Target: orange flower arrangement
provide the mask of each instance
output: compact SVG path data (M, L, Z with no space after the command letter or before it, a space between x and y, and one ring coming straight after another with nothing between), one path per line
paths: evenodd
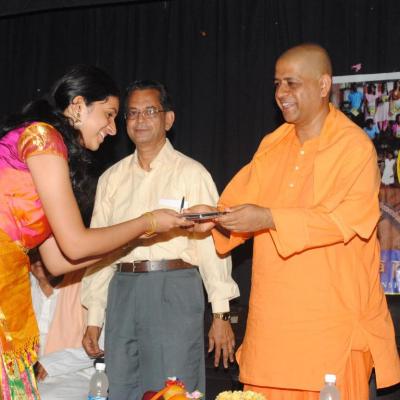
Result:
M166 379L168 380L165 383L165 387L157 392L146 392L141 400L179 400L196 399L200 399L203 395L200 391L195 391L192 393L187 392L184 383L175 377Z

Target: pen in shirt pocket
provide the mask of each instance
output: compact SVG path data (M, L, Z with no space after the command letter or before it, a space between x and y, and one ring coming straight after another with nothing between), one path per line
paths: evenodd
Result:
M184 206L185 201L185 197L183 195L181 202L180 209L180 213L182 213Z

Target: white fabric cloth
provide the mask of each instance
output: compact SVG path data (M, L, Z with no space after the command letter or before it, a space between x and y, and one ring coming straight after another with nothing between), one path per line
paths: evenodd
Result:
M48 297L44 294L40 287L37 279L30 273L31 288L32 300L34 310L38 325L40 337L39 357L43 356L47 336L51 321L54 315L59 289L54 288L52 294Z
M38 383L39 391L41 396L41 400L82 400L87 398L90 378L94 372L93 364L93 360L88 357L83 348L67 348L63 350L43 355L48 331L55 311L58 295L61 289L54 289L53 294L48 297L43 293L36 278L31 273L31 289L33 306L38 323L40 334L40 342L39 361L49 375L42 381Z

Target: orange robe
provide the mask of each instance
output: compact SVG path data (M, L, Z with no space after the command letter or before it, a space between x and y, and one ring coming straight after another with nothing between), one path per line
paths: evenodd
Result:
M400 364L395 342L393 325L379 277L380 248L377 240L376 227L380 214L378 200L380 180L375 150L367 135L339 111L330 104L330 112L319 136L301 145L291 124L284 124L264 138L251 162L232 179L221 196L220 205L224 207L250 203L270 208L276 228L254 234L252 282L245 339L238 353L241 381L251 385L312 391L319 391L323 385L325 373L335 373L339 386L345 377L345 368L352 350L371 351L375 368L378 387L390 386L400 381ZM217 249L222 254L246 241L246 235L234 233L228 239L214 229L213 234Z

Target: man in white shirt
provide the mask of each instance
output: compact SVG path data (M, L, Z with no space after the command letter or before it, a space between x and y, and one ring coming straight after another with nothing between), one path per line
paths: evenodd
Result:
M105 344L105 357L110 385L109 400L139 400L145 391L163 387L167 376L177 376L185 383L188 390L205 390L205 377L203 331L204 305L203 282L212 306L214 318L209 334L209 351L215 350L214 364L218 365L221 357L226 368L229 360L233 361L234 338L229 319L229 300L239 296L238 287L231 277L231 258L217 256L211 235L197 235L180 229L165 234L139 239L132 243L129 253L108 267L88 270L82 282L82 304L88 308L88 326L83 343L90 356L98 356L101 352L97 342L107 309ZM173 126L174 116L169 97L164 86L156 81L137 81L128 88L125 115L128 135L136 147L136 151L107 170L99 180L91 227L102 227L121 222L153 209L162 207L180 210L199 203L214 204L218 201L218 193L209 173L200 163L176 151L166 137L166 132Z
M31 289L33 306L38 323L40 335L39 359L35 366L41 400L81 400L86 398L88 394L90 377L94 373L93 362L88 356L80 344L84 329L77 326L76 334L76 340L72 342L71 331L67 329L67 325L77 325L81 323L81 314L71 319L74 315L74 310L82 314L82 308L73 308L74 297L71 291L67 292L66 300L71 302L71 313L62 316L59 302L70 281L72 285L79 285L79 280L83 274L73 274L76 276L70 280L70 276L63 276L59 278L52 278L39 260L31 264ZM68 340L64 341L63 336L57 329L67 330ZM57 326L62 320L65 324ZM59 320L53 324L55 319ZM55 341L53 335L57 336Z

